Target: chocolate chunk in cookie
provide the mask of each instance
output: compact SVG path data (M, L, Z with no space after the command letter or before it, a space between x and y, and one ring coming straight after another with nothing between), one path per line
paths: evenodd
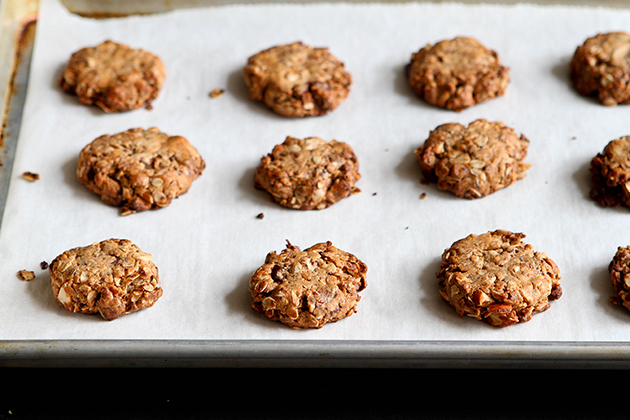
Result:
M570 64L570 75L575 88L582 96L595 96L601 104L608 106L630 103L630 34L623 32L610 32L612 33L599 34L586 40L582 45L577 48Z
M623 306L630 311L630 246L618 247L618 249L610 263L608 268L615 295L610 298L610 302L614 304Z
M272 251L266 256L265 263L255 271L250 280L249 289L253 300L252 307L255 311L261 312L271 320L279 321L293 328L321 328L324 324L338 321L355 313L360 299L359 293L366 288L366 280L367 266L354 255L338 249L329 242L317 244L303 251L287 242L286 248L279 254Z
M348 144L334 140L328 142L320 138L314 137L299 139L288 136L283 143L275 146L270 154L263 156L254 176L254 184L256 188L265 190L270 193L274 201L287 208L307 210L327 208L340 200L360 191L354 184L360 179L358 159L352 149Z
M110 113L134 110L153 100L157 97L166 77L166 73L164 65L160 58L142 49L133 49L125 45L110 41L106 41L96 46L81 49L72 55L59 82L61 88L66 91L77 95L80 102L87 105L97 105L106 112Z
M97 194L108 204L121 207L123 215L151 209L155 209L168 206L174 198L187 192L194 180L201 175L205 167L205 163L194 147L183 137L169 135L161 132L156 128L145 129L135 128L113 135L104 135L99 137L85 147L80 153L77 171L77 177L88 189Z
M312 48L299 42L291 44L273 47L258 53L249 58L247 65L243 68L243 74L251 99L262 102L268 107L280 115L292 117L319 116L333 110L348 96L352 80L351 76L345 69L344 64L332 55L327 48Z
M110 239L87 246L71 249L56 257L49 266L53 296L69 312L88 314L99 314L106 320L113 320L123 315L153 306L163 293L159 280L158 271L150 254L143 252L129 240Z
M630 207L630 136L625 136L609 142L602 152L597 154L591 161L590 168L592 183L592 187L590 191L590 197L604 207L617 207L619 206Z
M441 266L437 275L442 299L454 307L460 316L465 316L484 321L494 326L503 327L530 320L533 314L547 310L550 306L550 302L560 298L562 294L559 271L555 263L544 253L534 251L531 245L523 243L524 234L508 232L502 229L480 235L473 234L456 242L443 253Z
M442 124L432 131L423 145L415 151L423 175L428 181L437 183L438 188L451 192L457 196L470 199L480 198L506 187L518 180L523 178L530 165L523 162L527 154L529 142L525 136L516 134L514 130L499 122L489 122L483 118L473 122L467 127L457 123Z
M407 74L410 85L416 94L430 104L450 110L459 111L480 103L505 94L506 88L509 82L509 69L502 65L496 52L488 49L475 39L467 37L458 37L451 40L440 41L434 45L429 44L412 55L410 63L407 67Z

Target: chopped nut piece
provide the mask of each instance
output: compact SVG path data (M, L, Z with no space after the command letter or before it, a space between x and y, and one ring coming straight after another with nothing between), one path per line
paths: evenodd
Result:
M20 270L19 272L18 270L17 276L20 280L25 281L31 281L35 279L35 275L33 271L24 270Z

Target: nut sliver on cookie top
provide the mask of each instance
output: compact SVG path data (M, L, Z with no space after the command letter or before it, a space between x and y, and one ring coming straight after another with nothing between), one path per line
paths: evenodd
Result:
M135 128L118 134L101 136L86 146L80 153L76 176L88 189L97 194L108 204L122 208L122 216L141 211L165 207L169 205L173 199L187 192L195 179L201 175L206 164L197 151L184 137L167 135L156 128L145 129Z

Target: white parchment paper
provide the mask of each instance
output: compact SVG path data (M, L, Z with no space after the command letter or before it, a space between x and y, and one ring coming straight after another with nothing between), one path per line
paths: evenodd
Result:
M612 292L606 268L618 246L630 244L630 211L601 208L589 199L589 160L611 140L630 133L629 107L608 108L574 93L568 78L568 62L579 43L601 31L630 30L630 12L600 8L439 4L362 5L352 4L224 6L146 16L99 20L72 15L56 0L42 0L26 103L6 209L0 233L0 339L274 339L538 341L630 341L630 313L607 302ZM560 267L564 294L547 312L535 315L530 322L502 329L460 317L439 298L435 276L443 250L464 236L499 228L526 233L526 241L550 256ZM75 174L78 153L86 144L103 134L150 126L188 138L206 160L208 168L187 193L166 208L123 217L78 183ZM303 248L327 240L362 259L368 266L368 283L356 315L318 330L297 331L268 320L250 309L248 279L270 250L282 251L286 239ZM47 272L38 267L67 249L114 237L130 239L152 255L160 273L165 295L151 308L108 322L99 317L68 313L53 300ZM531 140L527 161L533 165L525 179L484 199L469 201L420 183L420 172L413 152L437 125L448 122L469 123L478 118L502 121ZM328 116L304 119L286 119L249 100L240 72L248 57L264 48L300 40L312 46L326 46L346 64L354 79L350 97ZM288 135L319 137L349 142L361 161L360 193L322 211L293 211L276 206L264 192L253 189L252 174L260 158ZM168 71L167 83L152 108L112 115L82 104L56 87L58 78L72 52L108 39L151 51L163 58ZM426 44L461 35L472 36L496 51L512 73L506 96L457 113L431 107L415 97L404 78L404 67L413 53ZM15 277L19 269L35 270L37 279L26 284ZM41 179L31 184L20 177L23 171L39 172ZM215 88L225 89L225 96L212 100L208 94Z

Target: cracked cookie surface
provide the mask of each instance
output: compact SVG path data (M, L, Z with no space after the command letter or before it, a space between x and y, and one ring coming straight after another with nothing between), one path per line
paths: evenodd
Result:
M424 144L415 151L423 175L428 181L437 183L438 188L451 192L457 196L470 199L480 198L506 187L518 180L524 178L527 170L531 165L524 163L529 144L528 139L523 135L517 135L515 131L500 122L490 122L481 118L471 123L467 127L457 123L442 124L432 131Z
M249 289L253 300L252 309L262 313L270 319L294 328L320 328L327 323L336 322L355 313L361 297L358 293L365 289L367 284L366 280L367 266L355 256L333 246L331 242L319 243L303 251L287 242L286 248L279 254L273 251L267 254L264 264L255 271L249 282Z
M625 136L609 142L601 153L599 153L591 160L590 169L592 183L592 187L590 191L590 197L599 204L605 207L617 207L619 206L630 207L630 136Z
M457 37L451 40L440 41L434 45L429 44L412 55L410 63L407 67L407 74L409 83L416 94L430 104L450 110L460 111L482 102L504 95L509 81L509 69L502 65L496 52L488 49L475 39L468 37Z
M71 249L56 257L49 266L53 294L57 302L69 312L88 314L99 314L106 320L110 321L126 314L153 306L163 293L159 280L158 269L152 261L152 256L142 251L129 240L119 239L109 239L88 246Z
M501 230L497 230L480 235L472 234L456 242L443 252L441 265L437 275L442 299L454 307L459 315L481 320L498 327L505 327L521 322L529 321L534 314L547 310L550 306L550 301L559 299L562 295L559 270L555 263L544 253L534 251L532 246L523 242L524 234Z
M270 153L262 157L254 176L255 187L267 191L275 202L287 208L306 210L315 209L324 209L345 198L360 191L355 185L360 178L358 158L348 144L334 140L328 141L315 137L300 139L288 136L283 143L276 145Z
M72 54L60 79L59 84L63 90L77 95L80 102L86 105L96 105L106 112L110 113L134 110L153 100L157 97L166 77L166 71L163 63L160 58L142 49L134 49L122 44L116 43L108 40L94 47L83 48Z
M579 93L584 96L594 96L602 104L608 106L630 103L630 34L623 32L612 32L597 35L586 40L581 46L577 47L570 64L570 75L574 86Z
M624 247L618 247L618 248L610 263L608 268L615 296L610 297L610 301L614 304L623 306L630 311L630 246L626 246Z
M165 207L169 205L173 199L187 192L195 179L201 175L206 164L197 151L184 137L165 134L154 128L145 129L135 128L113 135L103 135L88 144L80 153L76 176L88 189L97 194L109 205L121 207L121 214L126 215L140 211Z
M333 110L348 96L352 80L351 76L345 69L344 64L331 54L327 48L312 48L299 42L273 47L251 56L243 70L243 75L251 99L262 102L268 107L280 115L291 117L319 116Z

